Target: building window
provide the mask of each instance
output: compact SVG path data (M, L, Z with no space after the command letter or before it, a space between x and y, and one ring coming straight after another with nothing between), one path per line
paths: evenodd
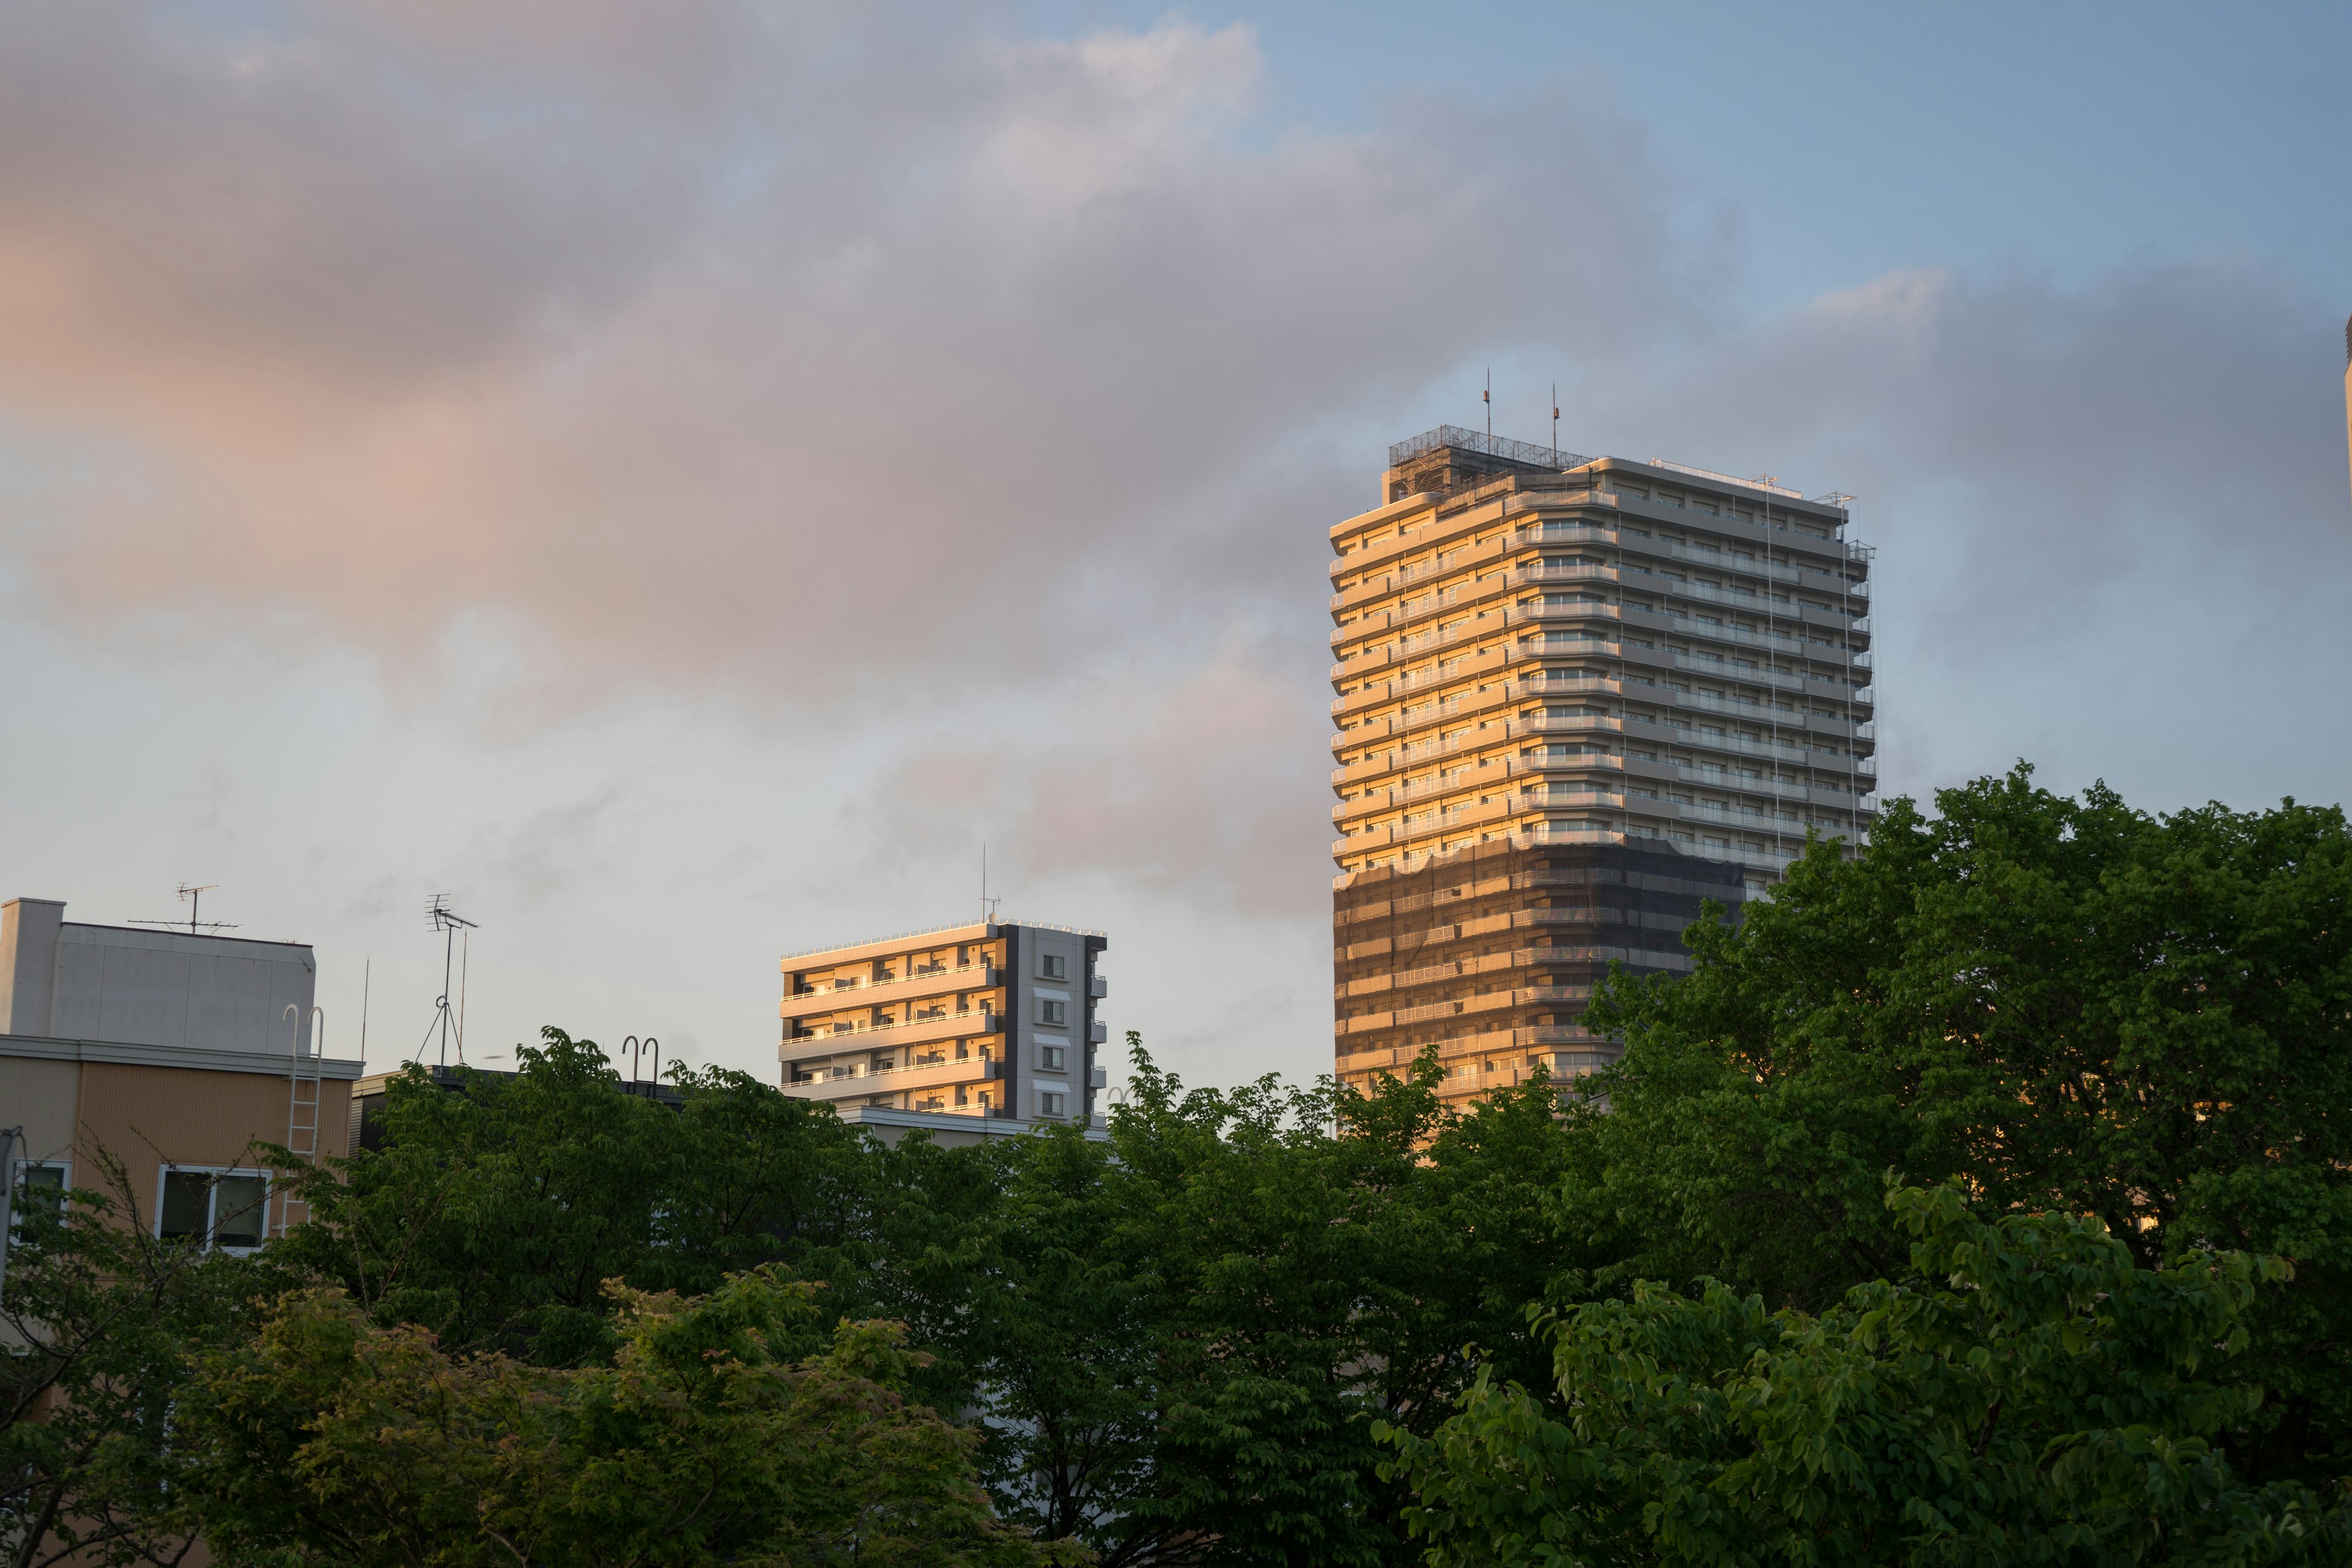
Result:
M1055 1091L1042 1091L1039 1096L1039 1111L1042 1116L1055 1118L1066 1116L1066 1093Z
M197 1238L204 1247L216 1246L232 1250L249 1250L260 1247L268 1233L268 1176L263 1172L164 1167L157 1215L157 1235L163 1239Z
M1041 1046L1039 1052L1039 1061L1041 1068L1056 1071L1066 1070L1066 1047L1055 1045Z
M22 1215L37 1206L50 1215L61 1214L69 1183L69 1163L63 1162L19 1162L16 1163L14 1176L15 1191L11 1212L20 1223Z
M1066 960L1062 954L1041 954L1041 976L1050 979L1066 979Z
M1067 1004L1061 1001L1041 999L1038 1004L1038 1022L1045 1025L1062 1026L1066 1024Z

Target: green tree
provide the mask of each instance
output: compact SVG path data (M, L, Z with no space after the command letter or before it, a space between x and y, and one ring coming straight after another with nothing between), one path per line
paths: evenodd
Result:
M1936 796L1937 816L1894 801L1854 860L1819 845L1735 926L1694 925L1695 972L1680 980L1618 981L1594 1001L1591 1022L1623 1032L1625 1058L1570 1110L1573 1158L1558 1210L1565 1241L1584 1270L1563 1282L1564 1299L1622 1292L1633 1279L1717 1278L1777 1305L1820 1308L1860 1282L1903 1276L1908 1250L1878 1199L1889 1170L1923 1183L1961 1177L1987 1211L2095 1214L2147 1265L2224 1248L2293 1258L2294 1281L2263 1295L2233 1373L2269 1391L2231 1443L2251 1474L2326 1479L2352 1463L2352 841L2340 811L2295 805L2246 815L2210 806L2158 818L2131 809L2104 787L2070 800L2036 788L2025 766Z
M267 1260L205 1251L195 1239L157 1239L120 1158L101 1149L91 1158L104 1190L77 1189L54 1205L20 1197L0 1309L0 1560L12 1568L47 1568L55 1563L176 1565L188 1556L195 1538L185 1451L173 1441L175 1395L199 1358L250 1331L257 1302L276 1292L283 1279Z
M1073 1546L1043 1546L998 1522L971 1468L977 1436L906 1397L915 1363L898 1324L842 1321L820 1354L789 1357L820 1318L815 1288L761 1270L733 1276L709 1296L691 1300L614 1287L620 1343L612 1366L544 1368L494 1353L453 1357L419 1327L382 1328L339 1290L289 1294L255 1342L213 1359L192 1389L179 1436L203 1492L205 1538L224 1563L376 1565L645 1565L860 1563L1010 1568L1083 1560Z
M539 1047L520 1047L514 1079L472 1074L461 1093L437 1089L419 1068L390 1084L382 1146L316 1171L293 1170L313 1217L278 1246L286 1262L339 1284L380 1322L424 1325L455 1351L499 1351L551 1365L609 1361L619 1343L604 1280L619 1277L640 1288L709 1292L730 1272L783 1259L822 1276L856 1276L866 1152L861 1136L822 1106L790 1099L744 1075L714 1069L673 1074L686 1099L677 1109L625 1091L596 1044L548 1028Z
M1375 1419L1433 1428L1476 1370L1465 1342L1533 1367L1523 1310L1559 1260L1541 1210L1565 1153L1549 1089L1538 1085L1460 1116L1439 1107L1433 1060L1364 1096L1331 1085L1289 1089L1270 1079L1237 1090L1186 1089L1131 1038L1136 1089L1100 1141L1069 1131L1000 1142L987 1152L995 1173L958 1354L974 1368L974 1403L988 1417L991 1484L1009 1513L1045 1534L1086 1540L1107 1567L1199 1563L1375 1563L1402 1559L1403 1490L1378 1475Z
M2293 1483L2245 1486L2211 1439L2243 1420L2260 1395L2210 1376L2247 1342L2243 1321L2257 1282L2283 1279L2284 1262L2211 1253L2160 1271L2146 1268L2094 1218L2012 1215L1987 1224L1953 1187L1889 1193L1886 1206L1914 1241L1912 1271L1939 1286L1866 1283L1816 1317L1706 1281L1696 1300L1645 1281L1625 1299L1590 1302L1545 1322L1555 1357L1554 1404L1484 1375L1446 1425L1429 1437L1387 1430L1418 1499L1409 1517L1431 1568L1494 1564L1900 1565L1909 1568L2343 1562L2352 1551L2352 1516Z

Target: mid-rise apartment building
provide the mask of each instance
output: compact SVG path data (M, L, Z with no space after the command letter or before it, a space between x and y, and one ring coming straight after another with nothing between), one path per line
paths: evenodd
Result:
M1108 939L1099 931L992 920L788 955L783 960L782 1083L786 1093L850 1107L1029 1121L1066 1121L1090 1115L1106 1079L1096 1056L1107 1035L1095 1012L1108 987L1097 963Z
M1449 426L1391 447L1380 506L1332 528L1332 560L1336 1054L1340 1078L1359 1085L1437 1045L1452 1099L1468 1099L1543 1065L1556 1077L1591 1068L1610 1051L1578 1024L1592 984L1613 959L1640 973L1685 966L1680 933L1708 897L1730 906L1765 890L1812 833L1858 843L1875 814L1868 548L1845 539L1844 497L1812 501L1784 487L1654 460L1593 459Z

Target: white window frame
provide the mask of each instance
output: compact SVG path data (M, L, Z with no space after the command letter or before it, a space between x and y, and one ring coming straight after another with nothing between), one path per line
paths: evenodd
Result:
M163 1208L169 1180L173 1174L209 1176L257 1177L263 1182L263 1194L260 1207L260 1232L265 1245L269 1234L269 1216L275 1195L273 1173L266 1169L184 1164L166 1162L160 1167L151 1234L163 1240ZM217 1244L214 1238L217 1232L219 1182L209 1183L202 1249L210 1252ZM244 1256L258 1250L257 1247L224 1246L220 1249L232 1255Z
M42 1159L11 1158L8 1174L10 1227L13 1231L20 1221L23 1210L17 1202L17 1194L24 1190L24 1178L26 1173L36 1170L57 1170L62 1173L59 1187L60 1200L72 1190L72 1163L70 1159Z

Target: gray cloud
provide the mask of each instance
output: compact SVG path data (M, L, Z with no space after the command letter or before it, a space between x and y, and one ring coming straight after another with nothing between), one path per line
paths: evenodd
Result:
M468 713L489 742L607 704L723 701L809 779L855 737L867 789L822 850L846 862L946 852L989 832L1013 866L1106 874L1203 906L1303 916L1324 888L1323 530L1370 501L1381 440L1489 354L1565 364L1571 445L1789 474L1863 492L1866 531L1953 573L1905 613L1956 647L1987 624L2031 639L2053 615L2093 616L2149 552L2247 552L2310 581L2339 568L2344 500L2329 314L2248 263L2146 261L2082 283L1917 271L1864 281L1771 321L1738 322L1725 306L1740 223L1651 156L1639 125L1593 81L1559 82L1492 111L1438 98L1400 100L1366 132L1333 136L1267 122L1255 38L1177 22L1057 43L1021 39L987 9L818 6L785 24L750 5L352 4L226 34L164 7L32 3L0 15L0 439L30 479L0 496L0 551L30 607L113 634L356 647L409 701ZM553 820L484 850L526 902L554 889Z

